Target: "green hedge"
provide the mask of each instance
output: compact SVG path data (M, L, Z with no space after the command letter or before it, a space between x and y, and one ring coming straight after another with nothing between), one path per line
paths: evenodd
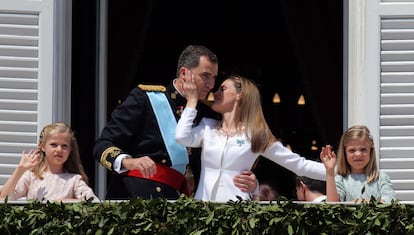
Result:
M147 234L215 234L361 234L414 234L414 205L394 202L390 204L380 204L374 201L361 204L335 204L325 203L321 204L299 203L281 199L277 201L264 204L252 201L231 201L222 204L201 202L182 196L178 201L169 201L161 199L146 200L134 199L127 201L104 201L97 203L89 201L78 203L42 203L34 201L22 204L15 204L6 202L0 205L0 234Z

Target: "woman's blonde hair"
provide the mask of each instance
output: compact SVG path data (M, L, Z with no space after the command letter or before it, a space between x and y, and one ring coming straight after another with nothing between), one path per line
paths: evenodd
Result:
M262 109L260 92L255 83L248 79L239 75L232 75L227 78L233 81L236 89L239 94L241 94L241 98L239 102L238 110L235 117L235 123L241 123L245 128L246 133L251 142L251 149L253 153L262 152L272 144L276 140L269 127L265 119Z
M351 167L347 161L345 148L348 143L352 141L367 141L370 146L370 158L368 163L365 169L365 173L367 178L367 182L369 183L375 180L379 177L379 172L376 161L376 156L374 142L369 130L366 126L362 125L356 125L349 128L342 136L340 141L339 146L337 157L337 171L336 169L338 175L346 176L351 173Z
M41 146L45 144L49 137L56 134L66 133L71 136L71 151L67 160L63 165L63 170L66 172L80 174L85 182L88 183L88 178L83 168L80 157L78 144L74 133L70 127L64 123L58 122L45 126L41 132L39 136L38 148L40 152L40 164L33 168L32 170L35 175L41 179L43 179L42 174L47 168L47 163L45 159L45 152L43 152Z

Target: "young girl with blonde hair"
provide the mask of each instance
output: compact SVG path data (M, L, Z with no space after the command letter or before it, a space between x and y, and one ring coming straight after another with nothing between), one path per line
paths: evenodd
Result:
M8 197L8 200L17 200L21 198L40 200L57 201L79 201L89 199L98 199L91 188L88 185L88 178L82 166L79 153L78 145L74 134L70 127L63 123L54 123L44 127L40 134L39 138L38 149L32 149L27 153L23 150L21 159L18 166L8 180L3 186L0 192L0 198Z
M395 199L395 195L390 178L386 173L379 170L377 165L374 142L369 130L365 125L356 125L351 127L343 134L341 138L337 156L332 150L331 146L323 147L321 152L320 157L326 168L327 198L327 202L350 201L354 201L358 202L365 201L369 201L372 196L378 201L388 203Z

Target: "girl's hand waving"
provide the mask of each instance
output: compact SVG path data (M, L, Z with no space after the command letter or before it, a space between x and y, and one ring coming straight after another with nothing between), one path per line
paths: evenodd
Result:
M22 156L18 166L19 167L25 170L27 170L31 169L38 164L39 164L40 160L39 158L40 156L40 151L36 149L32 149L26 154L24 149L22 152Z
M326 145L324 148L323 146L320 154L320 158L321 160L324 164L327 171L328 172L333 172L335 168L336 162L336 155L334 151L332 151L332 147L330 145Z

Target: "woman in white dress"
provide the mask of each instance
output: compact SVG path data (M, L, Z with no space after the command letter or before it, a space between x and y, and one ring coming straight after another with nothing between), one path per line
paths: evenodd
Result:
M193 128L192 124L197 112L196 107L198 100L197 90L191 70L187 70L183 87L187 101L186 106L177 125L176 134L176 142L188 147L202 147L201 162L201 173L200 180L194 198L205 201L226 202L230 200L249 199L251 195L237 188L233 183L234 176L245 170L250 170L258 156L263 156L288 169L297 174L325 181L325 169L323 164L315 161L305 159L282 145L273 135L266 122L262 111L260 94L256 85L251 81L241 76L229 76L214 94L214 102L210 108L222 115L222 121L205 118L201 120L200 124Z

